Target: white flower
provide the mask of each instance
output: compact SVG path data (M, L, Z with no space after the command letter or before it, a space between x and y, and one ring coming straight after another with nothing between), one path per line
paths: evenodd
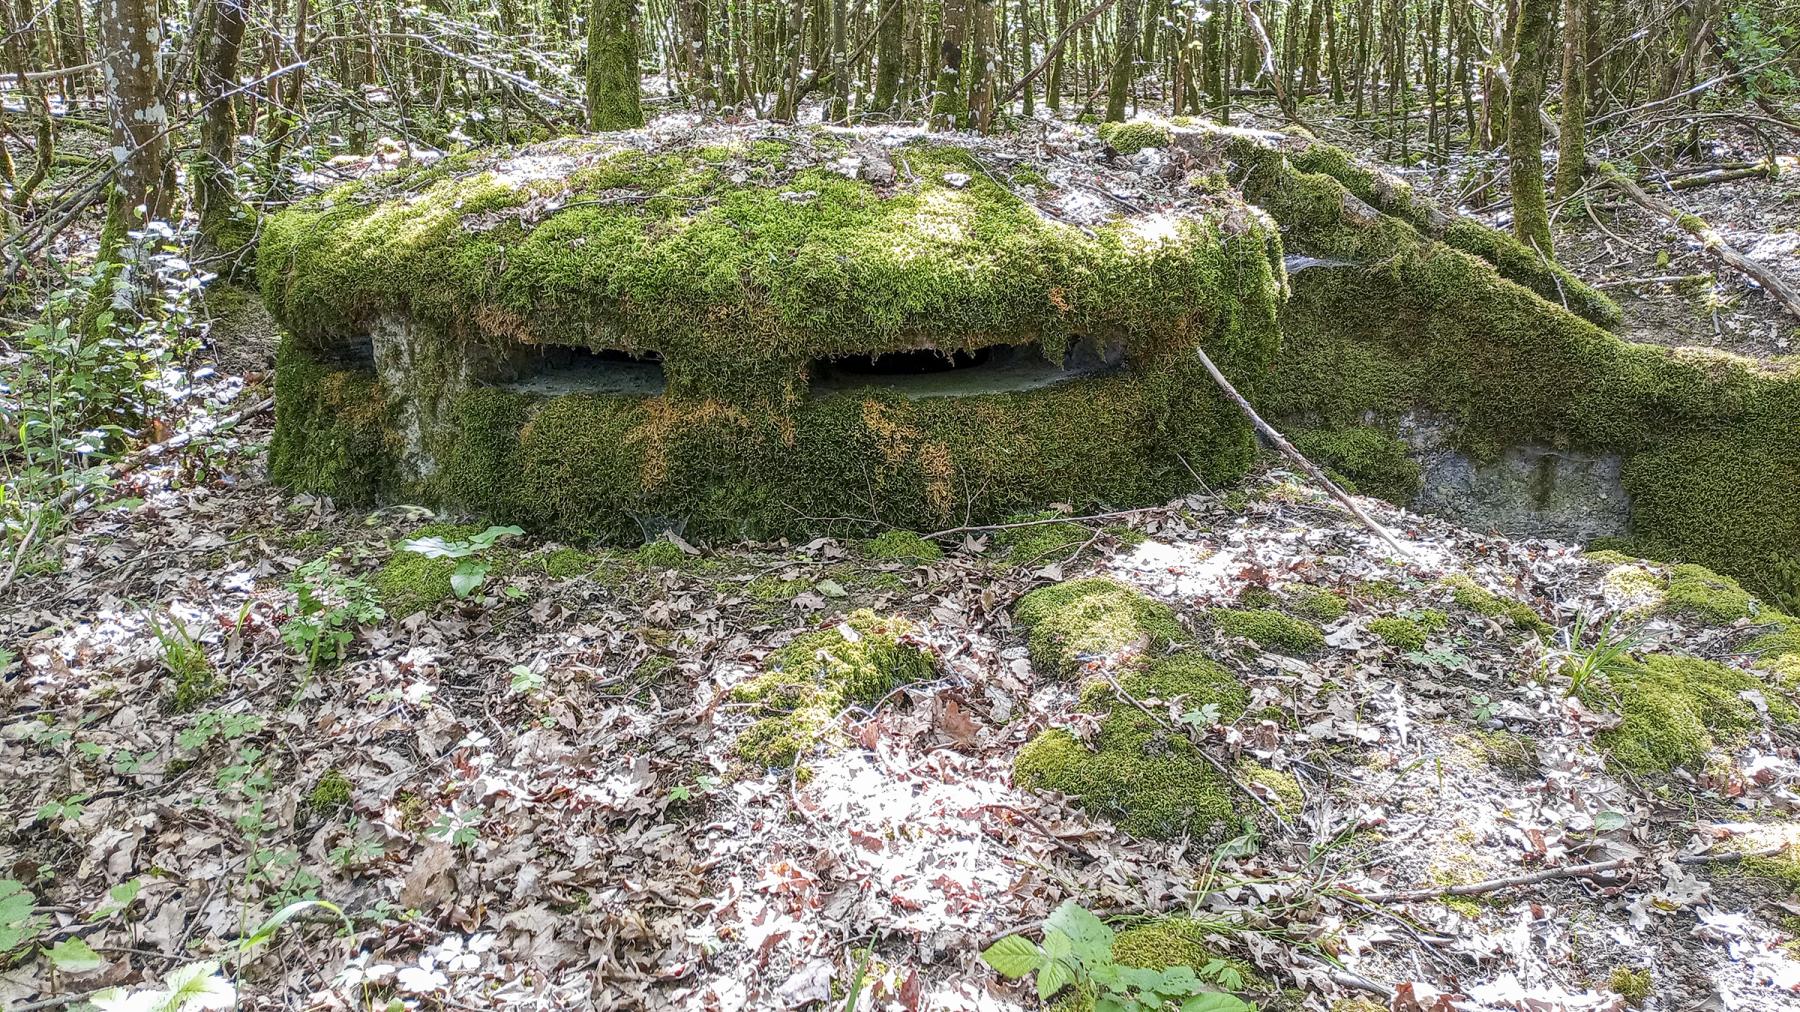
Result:
M418 966L402 968L398 971L396 982L398 989L417 994L427 993L446 988L449 983L447 976L436 969L434 959L429 953L420 957Z
M482 954L492 948L495 936L490 933L472 935L467 939L455 935L447 936L432 951L432 955L443 964L445 970L452 974L472 972L480 968L482 960Z
M334 981L335 985L341 988L357 987L368 984L378 984L386 982L394 976L396 969L391 963L370 963L370 955L366 953L359 953L339 972Z

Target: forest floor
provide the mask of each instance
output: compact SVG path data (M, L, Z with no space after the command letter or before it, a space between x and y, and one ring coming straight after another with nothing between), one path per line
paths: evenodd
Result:
M1720 738L1702 776L1629 776L1606 753L1619 716L1573 697L1560 646L1595 637L1596 616L1618 617L1636 652L1684 653L1777 684L1749 645L1771 617L1753 604L1729 619L1669 602L1669 571L1586 558L1573 546L1482 535L1365 500L1413 556L1401 560L1330 502L1277 469L1152 510L965 537L929 562L880 558L852 542L595 554L513 537L481 556L492 568L466 599L403 544L433 518L413 506L355 511L266 482L267 417L129 475L121 492L141 503L77 517L52 572L27 573L1 593L0 871L32 894L26 905L0 898L0 1006L45 1009L109 985L136 986L200 959L221 960L244 1003L260 1007L421 1008L825 1007L864 968L863 1008L1038 1008L1031 986L999 980L977 953L1071 898L1110 918L1189 913L1215 925L1209 945L1253 964L1270 984L1264 1008L1307 990L1309 1008L1361 995L1398 1009L1800 1009L1800 798L1795 736L1769 713ZM1210 748L1290 774L1300 790L1230 840L1144 841L1063 796L1014 787L1013 756L1043 729L1084 725L1074 686L1034 669L1013 606L1031 588L1105 574L1174 607L1188 637L1245 683L1257 716L1207 731ZM911 621L934 676L843 714L796 774L752 768L735 752L750 706L731 697L773 650L864 608ZM1794 329L1769 300L1720 268L1711 282L1646 285L1625 302L1630 337L1766 356L1791 353ZM1596 204L1601 223L1565 225L1570 265L1591 282L1716 272L1700 250L1637 214ZM1799 277L1791 184L1782 177L1680 191L1674 199ZM1223 632L1212 609L1253 604L1297 614L1320 590L1343 598L1343 613L1318 620L1324 645L1295 656ZM338 616L354 640L343 663L310 666L288 626L313 594L337 602L369 593L386 615ZM248 405L266 391L265 324L234 319L238 334L208 393L215 403ZM238 948L264 917L305 896L331 901L353 922L348 937L325 907L304 908L266 947ZM1424 643L1390 646L1376 631L1399 618L1425 629Z

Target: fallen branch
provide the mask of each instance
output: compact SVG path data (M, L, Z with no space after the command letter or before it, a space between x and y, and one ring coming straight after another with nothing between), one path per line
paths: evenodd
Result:
M1778 171L1777 164L1771 159L1750 165L1720 168L1679 177L1665 182L1664 187L1672 192L1756 177L1776 178Z
M1634 181L1609 164L1596 162L1590 167L1600 179L1642 207L1666 219L1700 240L1704 248L1720 261L1752 279L1796 317L1800 317L1800 295L1765 264L1745 255L1726 243L1722 236L1703 219L1682 211L1649 195Z
M1368 894L1357 894L1361 900L1373 903L1402 903L1438 899L1448 896L1464 896L1481 894L1509 888L1568 878L1582 878L1622 869L1641 862L1641 858L1633 857L1576 865L1567 865L1526 874L1459 885Z
M1202 348L1196 348L1199 359L1212 378L1250 421L1260 434L1291 460L1297 463L1339 503L1367 528L1379 537L1402 558L1410 560L1414 557L1385 528L1366 513L1318 467L1293 446L1284 436L1265 421L1225 377Z
M1597 289L1607 289L1625 287L1638 287L1656 284L1694 284L1713 281L1712 276L1707 274L1696 274L1694 275L1668 275L1634 279L1625 279L1602 282L1592 285Z

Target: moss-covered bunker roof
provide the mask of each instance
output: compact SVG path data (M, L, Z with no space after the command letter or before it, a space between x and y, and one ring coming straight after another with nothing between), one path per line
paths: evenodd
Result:
M903 132L750 131L721 127L668 140L643 133L562 140L520 149L455 157L357 182L310 199L272 220L261 246L258 273L271 309L296 337L319 346L353 338L381 316L400 316L494 338L752 361L930 346L941 349L1099 333L1152 341L1205 332L1238 301L1269 304L1279 275L1279 244L1258 217L1229 195L1194 195L1179 208L1142 203L1081 185L1055 186L1018 152L956 145ZM1230 264L1251 259L1248 274Z

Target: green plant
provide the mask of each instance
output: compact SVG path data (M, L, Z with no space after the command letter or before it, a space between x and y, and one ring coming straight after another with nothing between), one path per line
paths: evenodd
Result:
M145 441L147 420L163 417L185 393L185 374L175 367L197 346L196 312L202 276L181 257L181 247L165 224L152 223L117 251L116 265L75 279L73 286L50 294L36 320L8 338L9 350L17 352L0 384L0 548L20 552L48 543L60 525L69 494L104 493L111 477L104 465L133 444ZM20 558L20 572L33 572L27 559Z
M450 585L458 600L465 600L484 582L491 567L490 563L475 558L489 549L501 538L520 536L525 532L516 526L492 526L465 539L449 540L437 535L409 540L402 544L402 550L416 553L431 559L461 560L450 576Z
M481 806L468 809L453 810L440 815L426 833L433 838L448 842L457 847L471 847L479 840L479 825L488 813Z
M149 628L158 641L162 652L161 664L173 683L168 705L171 711L177 713L191 712L217 696L223 688L203 645L190 634L184 623L170 613L166 624L151 610L144 614Z
M1591 629L1589 614L1585 611L1578 613L1570 625L1557 630L1554 643L1548 650L1545 662L1550 671L1567 676L1571 682L1571 694L1585 696L1590 685L1596 678L1607 679L1621 670L1622 666L1630 663L1635 649L1644 640L1641 631L1618 632L1616 618L1608 618L1596 631Z
M296 596L292 614L280 628L281 639L302 656L309 674L322 662L335 663L344 658L359 626L379 621L385 617L385 612L377 602L375 592L364 581L339 573L331 564L336 554L335 550L300 567L285 587Z
M1119 965L1113 957L1114 931L1091 912L1072 900L1065 900L1044 923L1042 946L1016 934L1001 939L981 953L982 960L1003 976L1015 980L1035 971L1038 996L1045 1001L1072 985L1093 995L1094 1012L1150 1012L1174 1008L1186 1012L1254 1012L1253 1006L1226 992L1244 987L1243 975L1226 960L1214 959L1201 967L1173 966L1158 970Z
M0 879L0 959L9 956L31 942L46 924L46 918L33 913L37 898L20 883L11 879Z

